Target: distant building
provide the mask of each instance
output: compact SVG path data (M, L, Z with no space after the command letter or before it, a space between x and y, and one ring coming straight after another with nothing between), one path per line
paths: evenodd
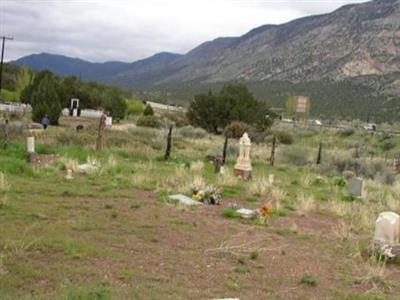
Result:
M146 105L150 105L153 109L165 110L169 111L186 112L186 110L184 107L180 106L176 106L172 105L164 104L159 103L150 101L146 101L145 103Z

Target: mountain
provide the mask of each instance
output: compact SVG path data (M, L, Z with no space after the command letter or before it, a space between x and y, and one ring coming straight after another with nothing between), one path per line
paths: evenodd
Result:
M344 6L328 14L305 17L280 25L265 25L254 29L239 37L224 37L203 43L184 55L161 53L140 61L128 64L117 62L112 62L101 64L89 63L81 60L43 54L26 57L13 62L20 65L25 64L36 69L47 68L60 74L81 74L83 79L99 80L108 82L132 89L140 89L146 97L157 98L161 101L187 102L197 92L219 87L225 82L244 82L251 86L256 96L277 106L284 106L285 97L300 93L313 97L312 114L324 113L328 115L332 109L340 116L351 115L364 118L370 112L364 107L369 106L374 113L385 105L385 109L379 112L383 119L390 113L392 119L400 117L400 61L400 0L375 0L368 2ZM360 106L357 111L349 110L347 106L356 103ZM346 89L338 93L334 91L339 88ZM393 110L388 106L397 106Z
M181 56L182 55L166 52L162 52L145 59L137 61L132 63L128 63L113 61L102 63L93 63L77 58L72 58L67 56L44 53L26 56L12 62L14 64L18 66L26 65L35 70L42 70L47 69L61 76L70 75L74 75L89 80L111 81L111 78L120 74L132 74L133 77L137 73L143 75L152 70L159 68Z
M268 79L277 80L288 80L292 82L300 82L318 80L325 78L336 80L365 75L382 75L400 71L400 0L377 0L361 4L344 6L330 14L302 18L282 25L274 26L263 26L237 38L221 38L203 44L193 50L173 63L171 67L171 73L162 80L154 83L158 84L182 81L222 82L231 80L260 81Z
M327 78L337 80L366 75L382 75L400 71L400 0L377 0L369 2L344 6L329 14L306 17L281 25L265 25L255 29L240 37L219 38L204 43L183 55L168 53L160 53L146 59L132 63L111 62L103 63L91 63L78 59L58 55L40 54L25 57L13 62L18 65L25 64L35 69L47 68L61 75L71 74L80 75L85 79L104 80L127 86L156 85L192 81L209 83L236 80L253 81L272 80L288 80L292 82L312 81Z

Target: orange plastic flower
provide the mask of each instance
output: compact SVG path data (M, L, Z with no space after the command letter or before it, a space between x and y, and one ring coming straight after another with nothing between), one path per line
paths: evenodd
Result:
M268 217L271 212L271 210L266 203L262 204L260 207L260 211L262 215L262 216L267 217Z

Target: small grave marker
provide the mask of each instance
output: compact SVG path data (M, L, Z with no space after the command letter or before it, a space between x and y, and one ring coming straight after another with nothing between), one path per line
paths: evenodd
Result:
M198 201L196 201L182 194L176 194L178 195L173 195L169 196L170 199L175 200L176 200L182 204L190 206L198 205L202 205L202 203Z
M111 116L107 116L105 120L105 126L109 128L113 127L112 126L112 118Z
M351 196L359 198L363 197L364 187L364 182L362 178L358 177L353 177L349 179L348 184L348 191Z
M32 135L32 137L28 137L27 140L27 152L30 153L35 153L35 139Z
M391 246L395 245L399 243L400 227L400 216L393 212L382 212L377 219L375 225L375 230L374 239L375 243L378 243L382 245L387 245Z
M268 181L270 186L271 185L272 186L274 182L274 174L269 174Z

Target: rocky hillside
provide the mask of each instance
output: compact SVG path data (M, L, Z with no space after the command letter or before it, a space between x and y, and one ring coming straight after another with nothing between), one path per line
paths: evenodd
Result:
M400 71L400 1L386 0L378 0L367 3L345 6L329 14L303 18L278 26L264 26L251 31L246 35L236 38L222 38L202 44L170 65L171 73L158 83L192 80L210 82L226 81L239 79L253 81L259 81L267 79L278 80L288 80L294 82L318 80L322 78L330 78L336 80L363 75L385 75L393 72Z

